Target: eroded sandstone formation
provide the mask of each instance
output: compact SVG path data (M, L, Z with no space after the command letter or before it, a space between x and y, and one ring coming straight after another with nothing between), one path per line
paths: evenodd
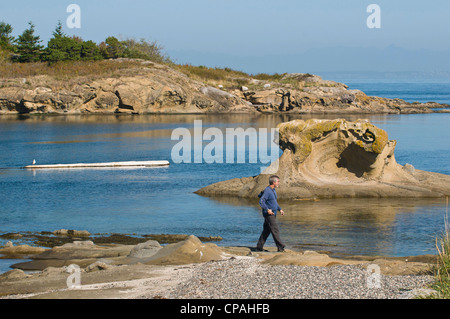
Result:
M264 81L252 80L253 84L252 89L248 88L242 92L235 90L232 93L252 103L258 111L265 113L272 113L276 112L309 114L326 113L342 114L351 113L391 113L395 114L420 113L431 112L431 107L441 107L436 103L408 103L401 99L391 99L373 96L367 96L364 92L354 89L350 89L343 83L322 79L320 76L302 73L291 73L283 76L278 83L265 83Z
M324 80L320 76L299 73L289 74L278 80L257 80L250 77L242 79L222 79L233 83L241 81L249 82L249 87L222 86L220 80L215 83L196 80L166 65L145 61L136 60L136 65L121 69L110 75L100 75L85 77L74 75L68 79L60 79L56 76L42 75L35 75L24 78L0 78L0 114L47 114L130 113L134 114L153 113L290 113L298 114L313 113L392 113L399 114L432 112L431 107L443 107L435 103L408 103L400 99L389 99L378 97L371 97L358 90L349 90L345 84ZM121 63L126 62L119 59L107 63Z
M283 152L282 156L260 175L253 177L238 178L213 184L199 190L195 193L208 196L235 196L249 198L256 198L257 194L268 185L268 179L271 174L279 175L282 182L277 192L282 199L336 198L349 197L440 197L450 195L450 176L436 173L421 171L408 164L404 166L397 163L394 154L396 141L389 140L386 132L365 120L350 122L342 119L332 120L321 120L313 119L308 121L298 120L279 124L279 144Z
M92 80L74 77L71 85L67 85L59 80L49 76L34 76L27 79L5 79L0 81L0 114L11 113L29 114L39 113L85 114L94 113L131 113L135 114L152 113L196 113L219 112L242 112L255 111L250 103L238 97L219 89L210 87L201 82L193 80L181 73L167 66L144 61L142 66L118 71L114 76L104 76ZM111 63L120 63L112 60Z

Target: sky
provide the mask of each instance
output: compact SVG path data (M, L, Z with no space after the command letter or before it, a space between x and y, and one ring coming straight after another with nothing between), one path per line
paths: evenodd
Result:
M307 72L311 73L342 72L423 72L438 74L450 74L450 35L450 1L446 0L368 0L296 0L221 0L131 0L127 1L117 0L47 0L43 1L27 0L3 2L0 9L0 20L12 25L15 37L24 31L31 20L36 26L36 31L46 45L58 21L62 22L66 33L99 43L109 37L144 39L158 42L175 62L216 67L229 67L251 73L262 73ZM71 3L80 7L80 28L71 28L67 20L74 12L66 12ZM375 3L380 10L367 12L368 6ZM379 27L370 28L367 20L379 22Z

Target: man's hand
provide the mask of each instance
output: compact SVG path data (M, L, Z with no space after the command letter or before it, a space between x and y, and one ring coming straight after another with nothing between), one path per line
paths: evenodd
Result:
M284 211L282 210L280 210L281 215L283 216L284 215Z
M269 215L274 215L273 211L270 209L267 210L268 214Z

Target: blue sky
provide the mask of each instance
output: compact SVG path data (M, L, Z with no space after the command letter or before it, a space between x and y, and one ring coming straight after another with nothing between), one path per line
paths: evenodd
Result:
M316 72L349 70L354 71L450 71L450 63L446 62L450 46L450 1L442 0L423 1L413 0L406 1L392 0L323 0L309 1L281 0L277 1L259 0L184 0L133 0L127 1L111 0L71 1L55 0L38 1L32 0L18 0L1 3L0 20L12 24L16 36L27 27L27 21L33 21L37 32L46 44L59 19L63 22L66 33L99 43L109 36L140 38L158 41L169 55L179 63L204 64L210 66L227 66L253 73L262 72ZM65 8L73 3L81 7L81 29L69 29L65 24L68 15ZM379 5L381 12L381 29L371 29L367 27L366 21L370 14L365 9L372 3Z

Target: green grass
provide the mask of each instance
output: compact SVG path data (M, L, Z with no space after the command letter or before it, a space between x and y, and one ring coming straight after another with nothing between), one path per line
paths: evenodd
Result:
M448 196L447 198L447 210L445 220L445 230L441 237L436 239L436 246L438 254L438 262L436 266L435 275L435 282L430 287L437 292L427 297L430 299L450 299L450 239L448 219Z

